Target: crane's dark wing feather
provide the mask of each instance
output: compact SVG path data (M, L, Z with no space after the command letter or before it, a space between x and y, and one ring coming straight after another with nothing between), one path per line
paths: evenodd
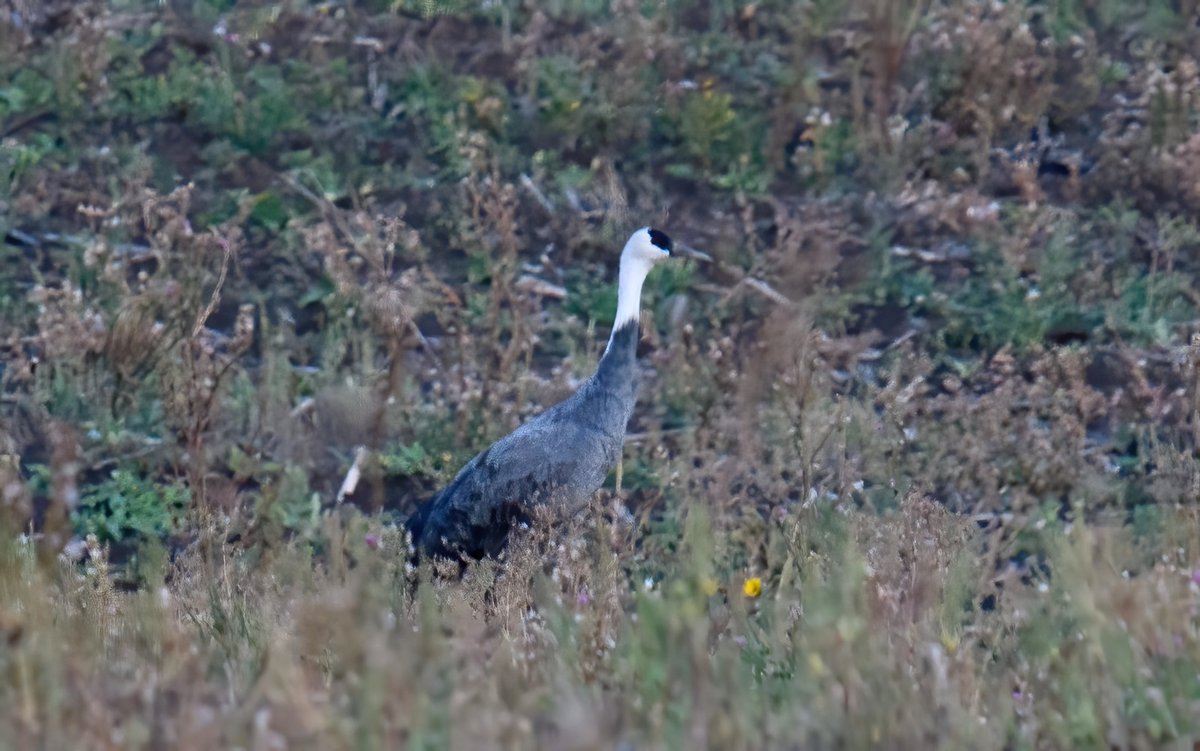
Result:
M419 551L454 558L460 553L477 558L498 555L503 548L509 529L527 519L532 506L559 501L572 506L598 490L615 457L602 432L577 420L563 419L562 410L552 409L504 438L471 460L445 489L417 510L406 524Z

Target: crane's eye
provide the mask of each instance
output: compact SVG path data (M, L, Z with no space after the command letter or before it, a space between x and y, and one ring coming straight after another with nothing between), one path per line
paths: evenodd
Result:
M671 238L663 232L653 228L649 228L649 234L651 243L668 254L671 252L673 245Z

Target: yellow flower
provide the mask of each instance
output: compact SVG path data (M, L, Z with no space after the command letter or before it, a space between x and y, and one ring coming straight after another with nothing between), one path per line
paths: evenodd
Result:
M953 635L946 632L943 632L941 636L941 643L943 647L948 653L952 655L956 653L958 646L958 640Z
M824 663L819 654L811 653L808 658L810 672L815 676L819 677L824 675L827 671Z
M762 590L762 580L758 577L747 578L743 585L743 592L746 597L755 598L761 594Z
M706 596L710 597L717 594L719 587L718 582L714 579L710 577L706 577L702 583L702 588Z

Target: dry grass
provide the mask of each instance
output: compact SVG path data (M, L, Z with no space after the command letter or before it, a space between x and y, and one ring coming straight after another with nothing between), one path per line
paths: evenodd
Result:
M147 586L136 593L114 591L102 553L85 567L39 568L29 546L8 544L4 557L5 737L18 748L36 744L99 747L251 748L320 747L600 748L614 745L743 748L862 746L971 748L1092 746L1149 747L1197 733L1193 667L1200 658L1195 624L1200 588L1187 564L1198 556L1194 511L1170 513L1163 533L1174 554L1158 556L1125 528L1077 525L1066 531L1043 528L1048 574L1023 585L1015 573L995 573L986 550L1000 538L915 495L888 516L810 508L766 532L786 540L790 563L774 571L757 599L742 595L742 572L714 574L713 563L729 540L712 532L700 505L690 511L671 572L659 579L630 577L638 563L631 549L613 551L605 529L587 529L550 551L518 549L503 574L481 566L461 584L412 585L396 540L367 519L330 517L324 528L328 552L316 561L305 545L287 543L255 562L227 547L205 562L195 553L147 564ZM977 593L1005 584L993 610L980 610Z
M0 23L0 517L0 748L1189 748L1200 740L1200 314L1196 175L1200 42L1194 3L805 2L632 4L154 3L14 3ZM620 477L583 517L561 527L537 523L497 562L474 564L461 580L411 568L396 524L477 450L568 393L594 368L613 312L613 250L632 227L652 222L716 259L657 270L647 284L643 387ZM361 445L363 479L343 504L334 499Z

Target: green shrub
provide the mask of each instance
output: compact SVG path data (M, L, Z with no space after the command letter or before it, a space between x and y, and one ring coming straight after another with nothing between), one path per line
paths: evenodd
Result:
M191 499L190 490L179 483L169 484L154 481L125 469L112 470L109 478L82 491L78 507L73 513L73 522L81 534L95 534L103 541L117 542L133 538L162 537L178 531L185 518Z

